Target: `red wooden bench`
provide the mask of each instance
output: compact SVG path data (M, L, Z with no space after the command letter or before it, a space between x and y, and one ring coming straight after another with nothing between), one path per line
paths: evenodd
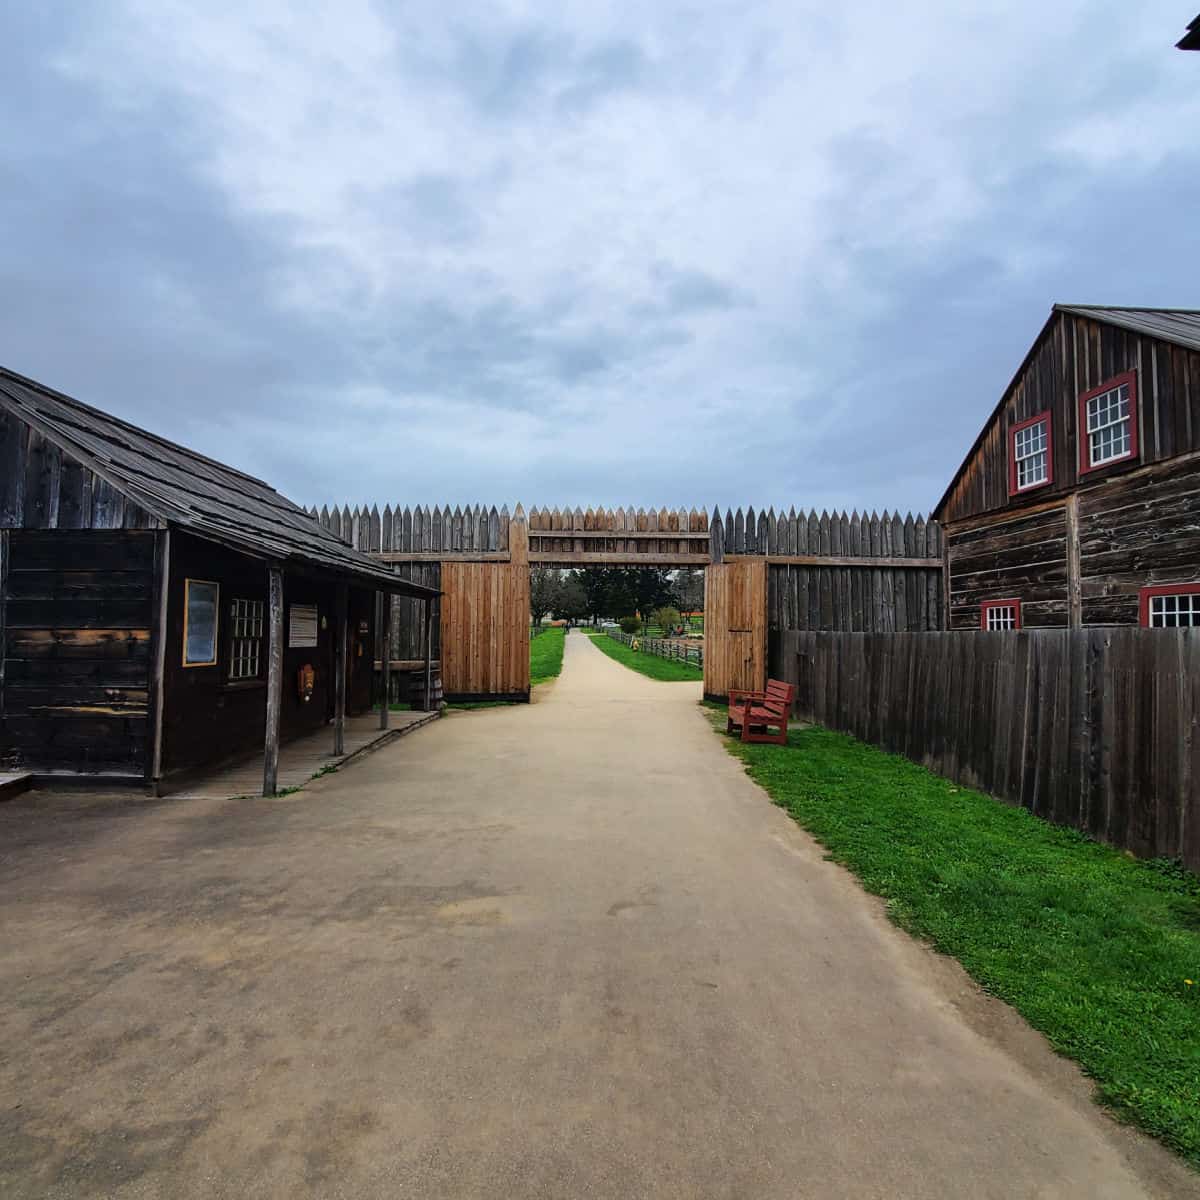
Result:
M731 690L728 699L727 733L731 734L740 728L742 742L786 744L788 720L794 697L795 686L776 680L768 680L765 692ZM778 728L777 734L769 732L771 726Z

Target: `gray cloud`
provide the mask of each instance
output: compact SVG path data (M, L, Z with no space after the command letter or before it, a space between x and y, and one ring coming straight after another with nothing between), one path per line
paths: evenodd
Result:
M968 13L946 0L920 14L844 13L779 4L656 7L642 16L548 5L526 22L479 3L430 19L356 0L303 22L267 1L251 10L132 0L111 5L11 6L0 19L9 64L0 83L0 362L261 475L301 501L523 500L527 503L771 504L925 509L933 503L1055 301L1194 305L1200 186L1196 65L1170 48L1178 16L1166 2L995 6Z

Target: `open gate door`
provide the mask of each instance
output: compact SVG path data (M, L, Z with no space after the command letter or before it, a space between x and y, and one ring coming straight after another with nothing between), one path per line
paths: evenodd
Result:
M530 579L528 566L518 563L462 562L444 561L441 566L441 675L446 699L475 700L501 699L528 700L530 689L529 635Z
M766 682L767 626L767 561L759 558L709 565L705 570L705 616L704 691L706 698L724 700L731 689L763 690Z

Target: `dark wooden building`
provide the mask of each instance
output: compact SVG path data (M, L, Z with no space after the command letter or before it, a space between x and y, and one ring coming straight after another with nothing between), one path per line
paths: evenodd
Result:
M392 570L351 548L267 484L12 373L0 369L0 764L48 776L131 782L160 788L170 778L265 748L264 791L273 793L279 743L333 722L335 750L340 750L345 715L370 708L377 594L410 596L432 605L438 592L397 577Z
M949 629L1124 625L1169 626L1200 625L1200 311L1056 305L934 512L944 531Z

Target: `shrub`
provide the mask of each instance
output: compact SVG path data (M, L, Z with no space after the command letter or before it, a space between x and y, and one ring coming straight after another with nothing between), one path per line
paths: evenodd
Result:
M651 623L660 628L666 636L670 636L674 631L676 627L682 624L682 618L678 609L672 606L665 606L655 609L651 616Z
M634 635L640 632L642 628L642 623L639 617L633 616L626 616L620 618L618 622L620 629L628 635Z

